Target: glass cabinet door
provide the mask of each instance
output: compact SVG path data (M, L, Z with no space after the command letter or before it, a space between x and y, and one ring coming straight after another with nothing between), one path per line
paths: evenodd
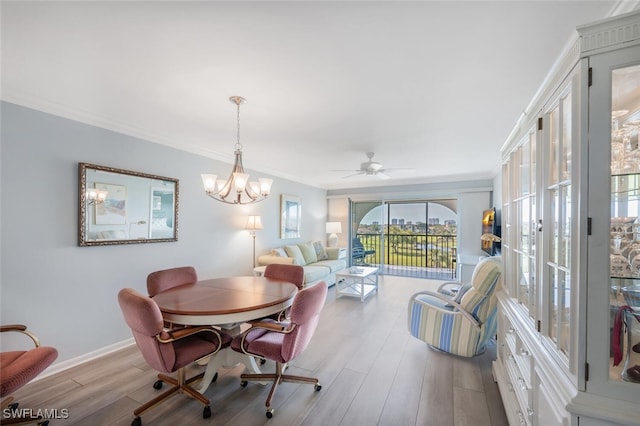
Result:
M542 290L546 308L542 322L541 331L559 355L568 368L572 358L573 308L573 294L577 291L574 286L571 274L572 258L571 247L574 231L573 218L573 184L572 155L574 140L574 132L577 126L572 113L578 106L573 94L579 86L579 73L573 72L568 82L549 106L544 115L543 135L545 142L545 152L543 157L545 174L543 183L545 208L542 217L546 218L544 225L544 248L542 256L546 287ZM576 373L572 367L572 373Z
M518 178L519 185L515 202L517 215L516 219L517 229L517 240L515 246L515 270L518 275L516 279L517 289L515 296L520 305L527 311L530 317L535 319L537 315L536 309L537 303L536 258L537 218L536 209L536 129L532 128L529 132L523 143L516 151Z
M639 385L637 391L640 392L640 316L640 224L638 224L640 196L640 148L638 142L638 129L640 125L640 65L633 65L611 70L611 195L610 214L611 218L610 233L610 274L611 278L610 297L610 309L615 321L611 330L612 353L611 376ZM616 316L623 324L616 323Z
M593 222L592 233L589 238L588 287L588 315L587 319L588 337L591 342L587 360L592 374L586 386L593 392L640 403L640 255L640 225L638 219L640 215L640 150L638 132L640 125L640 47L636 46L594 56L589 59L593 74L589 106L589 216Z

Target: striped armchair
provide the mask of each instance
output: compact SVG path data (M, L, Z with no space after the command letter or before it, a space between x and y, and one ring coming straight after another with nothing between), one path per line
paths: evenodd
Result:
M425 342L433 348L457 355L467 357L475 356L483 352L488 341L496 335L497 313L497 300L495 293L502 284L502 271L500 257L489 257L480 261L474 270L469 289L457 295L455 299L436 292L425 291L414 294L409 301L408 312L408 327L411 335Z

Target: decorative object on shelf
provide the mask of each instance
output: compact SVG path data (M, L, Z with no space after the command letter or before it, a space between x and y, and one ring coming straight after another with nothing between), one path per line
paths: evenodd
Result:
M482 241L499 242L501 241L501 238L493 234L489 233L484 233L483 235L482 233L481 239Z
M247 102L245 99L239 96L233 96L228 99L237 105L237 140L235 146L235 162L230 176L226 181L217 179L217 175L211 174L201 174L206 194L215 200L230 204L248 204L264 200L270 193L272 183L272 179L263 178L259 178L257 182L253 181L249 182L249 175L244 172L242 161L242 146L240 142L240 105Z
M301 222L301 205L299 197L282 194L281 197L281 225L280 238L285 239L300 238L301 234L300 232Z
M328 239L328 247L337 247L338 243L338 238L337 234L342 233L341 222L326 222L326 233L330 235Z
M619 234L615 234L613 237L613 252L610 256L610 272L612 277L627 277L631 276L631 268L630 264L628 260L621 252L621 248L622 236Z
M264 229L263 225L261 221L261 216L257 215L250 215L246 224L245 229L249 230L252 237L253 243L253 249L252 256L253 266L255 269L256 265L255 243L256 235L256 230L260 230Z
M613 328L612 345L614 354L613 359L613 366L619 365L623 358L622 332L626 333L626 341L624 359L621 375L622 379L629 382L640 383L640 311L629 306L621 306L616 314Z

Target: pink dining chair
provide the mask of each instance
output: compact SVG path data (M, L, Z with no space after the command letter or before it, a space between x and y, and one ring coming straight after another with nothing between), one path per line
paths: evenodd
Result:
M282 374L285 366L305 350L315 332L327 294L327 285L323 280L315 285L299 291L295 296L291 306L290 321L286 323L280 323L267 319L261 322L251 324L250 328L233 339L231 346L233 350L260 358L272 360L276 362L276 372L271 374L241 374L241 386L246 387L248 381L259 381L272 380L273 382L265 404L267 418L272 418L274 411L271 407L271 401L277 386L281 382L294 382L314 384L315 391L321 391L321 386L317 378Z
M271 278L289 282L295 284L300 291L304 286L304 269L301 265L281 264L268 264L263 275L266 278ZM278 321L282 321L288 318L290 307L280 312L267 317Z
M203 418L211 417L210 403L208 399L189 384L203 377L204 372L185 380L185 367L204 357L215 354L220 350L229 346L232 340L231 336L210 326L197 326L183 327L172 330L163 329L163 319L159 308L154 300L130 288L125 288L118 293L118 300L126 322L131 329L137 345L147 363L162 374L158 374L158 380L153 387L159 390L164 382L173 385L170 389L135 410L132 426L140 426L142 423L140 415L149 409L177 392L187 394L200 402L204 405ZM161 373L172 373L177 371L177 379Z
M0 398L3 398L0 404L3 414L7 413L12 414L10 410L17 410L18 404L10 395L25 385L45 370L48 366L54 362L58 355L57 351L54 347L41 346L38 338L28 330L26 326L21 324L0 326L0 332L16 332L26 335L32 340L34 347L26 350L4 351L0 353ZM41 417L26 417L26 412L13 411L16 413L3 421L9 424L21 424L36 423L45 425L49 422Z
M301 265L281 264L267 264L263 277L268 278L272 278L293 283L297 286L300 291L303 287L304 281L304 269Z
M147 293L152 297L161 292L177 286L196 283L198 279L197 273L194 267L190 266L184 266L169 269L161 270L150 273L147 277Z

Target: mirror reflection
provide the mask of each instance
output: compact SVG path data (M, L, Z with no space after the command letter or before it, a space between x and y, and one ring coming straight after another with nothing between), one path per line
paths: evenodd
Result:
M79 162L79 246L177 241L178 195L178 180L160 176Z

